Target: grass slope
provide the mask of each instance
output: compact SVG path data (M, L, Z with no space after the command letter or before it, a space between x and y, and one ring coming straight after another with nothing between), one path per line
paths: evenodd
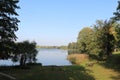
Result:
M90 59L89 61L88 57L84 57L84 59L80 58L84 56L82 55L81 57L81 54L72 54L68 56L71 57L67 59L72 59L69 61L73 61L72 62L77 64L81 66L82 65L87 71L86 72L93 77L94 77L95 80L120 80L120 51L119 53L115 53L105 61L97 61L94 59ZM92 66L88 66L88 64L94 64ZM78 56L75 56L76 55ZM85 59L86 58L88 59ZM81 60L83 61L80 61ZM79 61L81 62L78 62Z
M96 80L120 80L120 72L118 72L112 69L109 69L100 65L101 64L95 64L94 66L90 67L85 67L89 70L90 70L89 74L91 74L95 79Z
M10 67L6 67L5 69L5 66L3 70L1 67L1 71L17 78L17 80L95 80L91 75L87 74L85 68L81 66L58 66L60 67L56 66L44 66L42 67L38 65L33 65L35 66L31 66L31 69L21 69ZM1 78L0 80L5 80L7 79Z

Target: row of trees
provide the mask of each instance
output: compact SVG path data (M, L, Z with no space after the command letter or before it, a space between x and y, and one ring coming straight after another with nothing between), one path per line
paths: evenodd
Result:
M0 59L9 59L9 58L13 60L14 61L19 61L21 66L25 65L28 62L35 62L36 60L37 51L36 48L36 44L35 42L31 42L27 41L21 42L16 43L15 40L16 42L17 36L15 34L16 31L18 31L18 23L20 22L17 18L16 16L19 16L17 12L16 13L16 9L20 9L21 8L17 5L19 1L20 0L0 0Z
M117 8L117 11L113 14L116 15L109 20L104 20L106 21L101 20L97 20L95 24L96 25L94 25L90 27L86 27L81 30L78 35L77 42L75 43L76 42L72 43L69 43L68 47L71 51L71 49L75 49L78 50L76 51L80 53L93 54L99 56L101 58L107 57L111 56L113 51L115 51L120 50L120 26L119 22L120 18L120 2L118 2L119 4Z

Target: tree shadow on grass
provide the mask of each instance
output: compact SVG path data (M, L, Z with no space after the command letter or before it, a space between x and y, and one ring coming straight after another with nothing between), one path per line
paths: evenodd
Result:
M91 72L89 71L83 67L81 66L67 66L69 67L65 67L64 70L66 73L68 80L95 80L93 76L87 73L87 72Z
M10 69L10 66L8 70L8 68L4 69L6 68L1 68L5 70L2 70L7 73L12 75L13 73L15 77L19 80L28 80L26 79L33 80L95 80L93 76L88 74L87 72L88 72L84 67L80 66L41 66L38 65L34 66L30 67L32 68L25 70L27 69L19 69L15 67L16 68L11 67Z
M42 68L41 66L41 71L37 70L39 69L34 70L33 74L31 75L33 76L35 77L33 77L29 76L29 80L95 80L93 76L88 74L87 72L88 72L84 67L80 66L43 66ZM24 78L23 80L25 80Z
M114 54L105 61L101 63L100 64L105 67L108 68L113 69L118 72L120 72L120 54Z
M120 54L113 54L113 55L109 57L106 61L101 62L103 63L98 63L101 65L106 68L111 69L118 73L119 75L120 73ZM114 80L120 80L120 75L116 76L112 76L111 78Z
M114 80L120 80L120 75L116 76L112 76L111 78Z

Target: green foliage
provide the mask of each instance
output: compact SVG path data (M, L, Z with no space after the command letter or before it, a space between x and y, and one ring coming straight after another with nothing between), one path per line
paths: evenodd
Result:
M120 30L119 23L115 22L114 22L111 20L107 21L107 20L105 21L99 20L95 22L97 23L91 27L93 27L94 28L87 27L83 28L79 33L78 35L77 42L75 43L69 43L68 48L68 50L71 49L75 50L76 49L79 51L76 53L85 53L91 55L95 55L101 58L105 58L111 56L113 51L117 48L120 48ZM73 52L71 53L75 53L77 52Z
M15 44L16 46L14 49L13 59L11 60L15 61L19 61L21 66L25 65L26 63L27 62L31 63L36 61L36 56L38 52L36 48L36 43L35 42L31 42L31 43L28 41L22 41L24 42L19 42Z
M115 27L116 37L116 42L115 46L116 50L114 51L120 51L120 24L119 24Z
M102 58L108 56L110 56L114 50L116 45L114 44L116 44L116 40L120 39L118 38L119 34L118 35L119 31L116 31L116 28L119 28L115 26L119 25L118 24L114 22L114 24L111 20L109 21L102 21L98 20L94 26L93 24L93 29L89 28L90 27L84 28L79 32L77 43L78 43L78 46L80 53L87 53L91 55L92 54L94 54Z
M78 47L78 43L74 42L70 43L68 45L68 54L72 54L70 53L74 54L72 53L78 53L79 52Z
M75 42L70 43L68 45L68 49L77 49L77 43Z
M119 21L120 19L120 1L118 1L118 5L116 9L116 12L113 13L115 16L111 18L115 21Z
M91 43L93 40L93 35L94 33L92 29L88 27L83 28L80 32L79 32L77 40L79 51L81 53L89 53L92 47L92 43Z
M100 57L106 56L110 56L114 50L115 38L111 31L112 28L114 27L112 22L110 21L103 21L105 22L101 21L98 21L96 25L94 25L95 31L96 42L98 46L97 46L99 50L99 52L98 52Z
M120 20L120 1L118 1L118 6L115 13L114 12L115 17L111 18L108 22L107 20L105 21L100 20L96 21L96 24L92 26L94 28L87 27L83 28L79 33L78 35L77 42L75 43L69 43L68 47L68 51L70 49L73 49L73 51L76 49L80 52L77 53L86 53L90 55L95 55L100 57L101 58L105 58L111 56L113 51L115 51L120 50L120 24L117 22L115 22ZM77 52L72 52L72 53L76 53Z
M20 0L0 0L0 58L5 59L9 58L10 57L11 51L12 46L10 45L12 45L14 40L16 40L17 37L16 37L15 33L18 29L18 24L19 20L14 16L18 16L17 11L16 13L16 9L19 9L19 5L18 7L17 4L19 1Z

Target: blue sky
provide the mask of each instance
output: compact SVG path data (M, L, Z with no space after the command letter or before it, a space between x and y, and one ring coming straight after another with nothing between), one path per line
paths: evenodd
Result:
M18 10L17 11L19 15L18 20L19 18L21 22L19 24L19 30L17 31L18 41L28 40L32 41L35 40L38 44L39 45L47 45L51 46L56 45L66 45L70 42L75 42L77 38L78 34L81 29L85 27L91 26L96 23L94 22L97 20L103 20L108 19L113 16L113 12L115 12L118 4L117 1L119 0L20 0L19 4L18 5L22 8Z

